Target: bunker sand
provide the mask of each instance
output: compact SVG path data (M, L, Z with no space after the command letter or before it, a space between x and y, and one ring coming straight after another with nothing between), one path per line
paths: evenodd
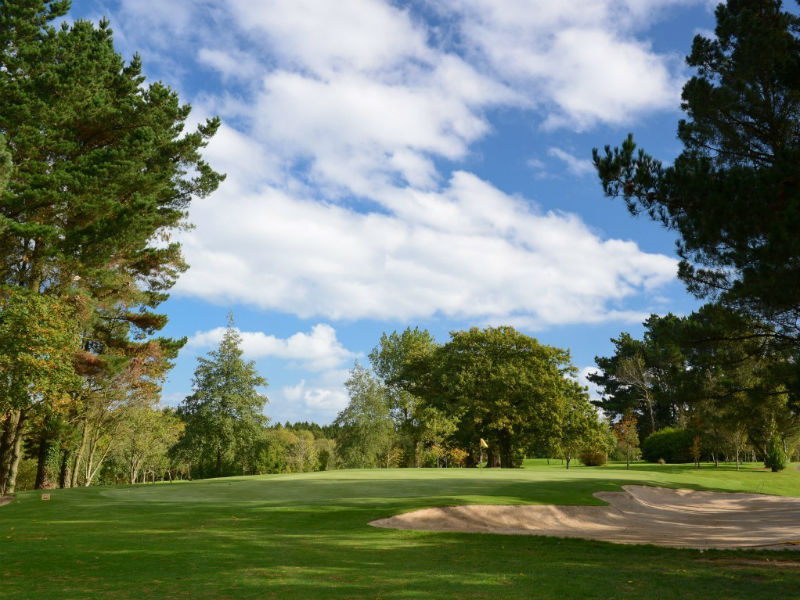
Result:
M723 493L631 485L625 485L622 492L596 492L594 496L606 502L609 506L518 506L474 505L423 509L371 522L375 527L435 531L447 531L575 537L629 544L653 544L663 546L697 548L800 548L800 498L738 493Z

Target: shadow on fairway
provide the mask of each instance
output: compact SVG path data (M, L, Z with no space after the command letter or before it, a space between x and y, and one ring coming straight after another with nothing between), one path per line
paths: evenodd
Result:
M189 484L53 491L51 502L41 502L36 494L21 494L16 501L0 510L0 569L5 597L18 599L50 597L92 599L188 598L221 600L228 598L332 599L383 598L387 599L556 598L707 598L712 595L732 599L787 598L796 596L797 568L776 568L769 558L800 566L800 553L706 552L613 544L572 539L382 530L367 526L368 521L422 507L463 504L598 504L593 491L619 491L623 484L635 483L702 488L655 475L658 469L625 472L624 467L568 473L551 468L544 474L522 471L445 473L415 472L343 472L314 476L219 480ZM744 557L756 562L718 563L707 559Z

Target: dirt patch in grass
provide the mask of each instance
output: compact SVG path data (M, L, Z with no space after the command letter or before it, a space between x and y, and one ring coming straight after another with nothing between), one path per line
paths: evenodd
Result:
M722 493L632 485L626 485L623 492L596 492L595 497L608 502L608 506L518 506L474 505L423 509L371 522L376 527L403 529L538 535L585 538L619 543L698 548L733 548L800 549L800 498L738 493Z
M14 496L8 495L4 496L0 496L0 507L1 507L11 502L14 498Z

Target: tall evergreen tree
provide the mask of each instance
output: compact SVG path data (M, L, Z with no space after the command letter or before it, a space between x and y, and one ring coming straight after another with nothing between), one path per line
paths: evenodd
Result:
M203 161L200 152L219 126L219 119L208 120L194 131L183 132L191 107L180 102L176 93L160 82L145 84L138 55L127 65L115 50L108 21L96 25L84 20L54 28L51 21L67 14L71 3L64 0L6 0L0 4L0 131L8 150L0 149L0 284L58 298L77 297L83 310L77 312L73 328L80 333L81 351L76 358L79 373L98 375L104 368L112 377L128 361L149 351L152 342L146 339L164 326L166 318L153 312L185 267L178 244L169 240L171 231L185 226L189 200L212 192L223 178ZM0 421L12 423L35 401L32 397L14 407L0 399ZM159 339L161 357L173 357L181 343ZM87 380L84 391L95 386Z
M624 199L633 214L644 212L680 235L678 250L681 260L679 275L697 296L719 300L773 324L777 338L786 336L795 344L800 336L800 172L800 17L782 10L781 0L731 0L716 7L716 38L696 36L686 63L697 72L683 87L682 106L688 117L678 123L678 135L685 148L670 167L642 151L637 151L632 135L615 150L594 151L594 160L606 194Z
M193 463L199 465L202 477L211 474L211 469L218 477L241 468L243 458L252 455L251 448L261 437L268 420L262 412L269 399L257 390L267 386L267 381L257 373L254 362L242 359L241 337L235 328L232 315L219 346L205 357L200 357L193 377L193 393L185 398L178 411L185 424L184 436L180 444L182 450L192 458Z

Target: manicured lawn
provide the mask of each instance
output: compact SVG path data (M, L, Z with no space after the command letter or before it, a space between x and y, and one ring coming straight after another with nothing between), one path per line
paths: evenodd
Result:
M800 472L792 466L776 475L752 466L738 472L732 468L638 465L628 472L623 465L565 470L557 462L529 461L523 470L424 470L342 471L117 488L54 490L51 502L40 501L38 493L21 493L13 503L0 508L0 598L16 599L118 599L181 598L204 599L276 598L495 599L583 598L600 599L800 599L800 551L695 551L527 536L409 532L377 529L366 525L370 520L425 506L473 503L531 503L598 504L591 492L616 489L629 482L730 491L745 491L800 496Z

